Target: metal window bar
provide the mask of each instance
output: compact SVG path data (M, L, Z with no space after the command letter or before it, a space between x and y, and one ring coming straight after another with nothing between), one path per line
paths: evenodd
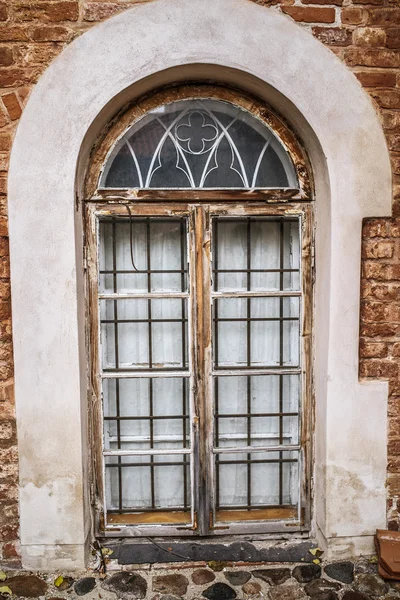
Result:
M284 291L284 273L299 273L300 269L285 268L284 259L285 224L292 222L298 223L298 219L290 219L282 217L270 219L279 225L279 269L253 269L251 263L251 222L263 220L258 218L222 218L224 222L246 222L246 257L247 263L245 269L220 269L218 263L218 227L219 217L213 217L213 272L214 285L211 294L213 305L213 326L214 366L212 373L214 380L214 452L216 464L216 510L225 509L244 509L251 510L261 506L252 502L252 464L279 464L278 484L279 496L279 506L283 506L283 464L288 463L298 463L300 458L284 458L284 453L300 450L300 445L284 444L283 418L291 416L299 417L299 411L284 412L283 407L283 376L302 373L299 367L285 367L283 353L284 321L300 323L300 317L284 317L283 308L284 298L302 297L301 290ZM254 367L251 363L251 323L259 321L279 321L279 367ZM246 322L246 365L234 366L220 366L218 357L219 341L218 322ZM247 469L247 504L233 507L232 505L221 506L220 498L219 467L224 464L244 464ZM275 413L251 413L251 376L273 374L279 376L279 411ZM247 384L247 413L219 414L219 376L245 376ZM219 419L232 418L247 418L247 447L218 447L220 438ZM278 444L273 446L252 446L252 419L259 416L277 417L279 421L278 436ZM251 317L251 298L261 298L264 297L279 298L279 317L273 318ZM218 298L246 298L246 317L236 318L221 318L218 314ZM252 273L279 273L279 290L251 292L251 277ZM246 291L231 290L222 292L218 291L218 277L219 273L246 273ZM238 454L247 454L247 459L224 461L220 458L225 454ZM279 458L261 459L253 458L258 452L268 453L279 452Z

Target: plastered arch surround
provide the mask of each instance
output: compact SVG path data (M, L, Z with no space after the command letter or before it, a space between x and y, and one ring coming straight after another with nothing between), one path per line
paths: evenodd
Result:
M313 532L334 556L371 550L374 529L385 526L386 430L387 383L382 382L362 383L358 382L358 349L361 223L364 217L389 215L391 210L391 169L384 136L370 100L351 73L310 34L277 11L261 7L247 0L157 0L136 6L91 29L67 47L48 68L33 91L19 125L12 151L9 179L9 212L16 399L20 465L20 501L22 558L25 568L80 568L84 565L91 527L87 485L88 443L86 416L86 368L81 213L76 208L80 187L81 169L95 136L106 120L124 101L163 83L187 79L211 79L241 87L267 100L293 123L308 149L315 173L317 205L315 343L316 416Z

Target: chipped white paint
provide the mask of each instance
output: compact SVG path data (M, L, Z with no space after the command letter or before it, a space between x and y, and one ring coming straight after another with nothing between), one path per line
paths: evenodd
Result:
M389 215L391 200L390 164L383 134L371 102L351 73L325 48L306 31L274 9L267 9L246 0L158 0L134 7L90 30L68 46L46 71L34 89L18 128L12 152L9 179L9 204L16 395L21 481L21 538L24 567L45 569L82 567L90 521L86 489L87 441L85 413L86 391L81 215L75 212L75 189L81 185L82 166L95 136L107 118L128 99L165 82L189 79L212 79L242 87L268 101L294 124L309 150L316 176L317 208L317 267L315 355L317 419L316 429L315 529L332 549L370 547L374 528L385 526L386 417L387 385L383 383L363 384L357 382L361 218Z

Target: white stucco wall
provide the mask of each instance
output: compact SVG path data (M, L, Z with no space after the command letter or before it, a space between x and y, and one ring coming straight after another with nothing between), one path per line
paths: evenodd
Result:
M358 383L358 341L361 219L391 214L391 174L388 154L381 126L370 101L352 74L325 48L306 31L279 12L242 0L157 0L134 7L88 31L67 47L46 71L32 93L17 130L11 158L9 181L9 212L16 398L20 460L22 557L25 568L73 568L83 566L90 519L85 490L87 460L85 347L81 215L75 210L76 173L80 156L83 160L100 126L126 99L163 82L187 78L211 78L241 86L267 100L294 123L308 149L316 175L317 230L316 249L317 272L315 326L316 420L316 459L314 532L332 553L346 553L372 547L372 533L385 525L386 419L387 383Z

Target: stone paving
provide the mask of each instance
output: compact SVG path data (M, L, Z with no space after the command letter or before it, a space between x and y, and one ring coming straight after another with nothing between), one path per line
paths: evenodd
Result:
M299 564L243 563L226 563L214 561L209 563L168 563L153 565L131 565L122 567L115 561L108 561L107 571L104 575L93 570L85 572L41 574L16 571L0 571L0 600L14 600L18 598L37 598L49 600L72 600L83 597L87 600L205 600L232 600L236 599L251 600L390 600L400 599L400 583L385 581L377 573L376 557L364 557L353 562L347 561L325 563L318 558L309 557L312 562Z

